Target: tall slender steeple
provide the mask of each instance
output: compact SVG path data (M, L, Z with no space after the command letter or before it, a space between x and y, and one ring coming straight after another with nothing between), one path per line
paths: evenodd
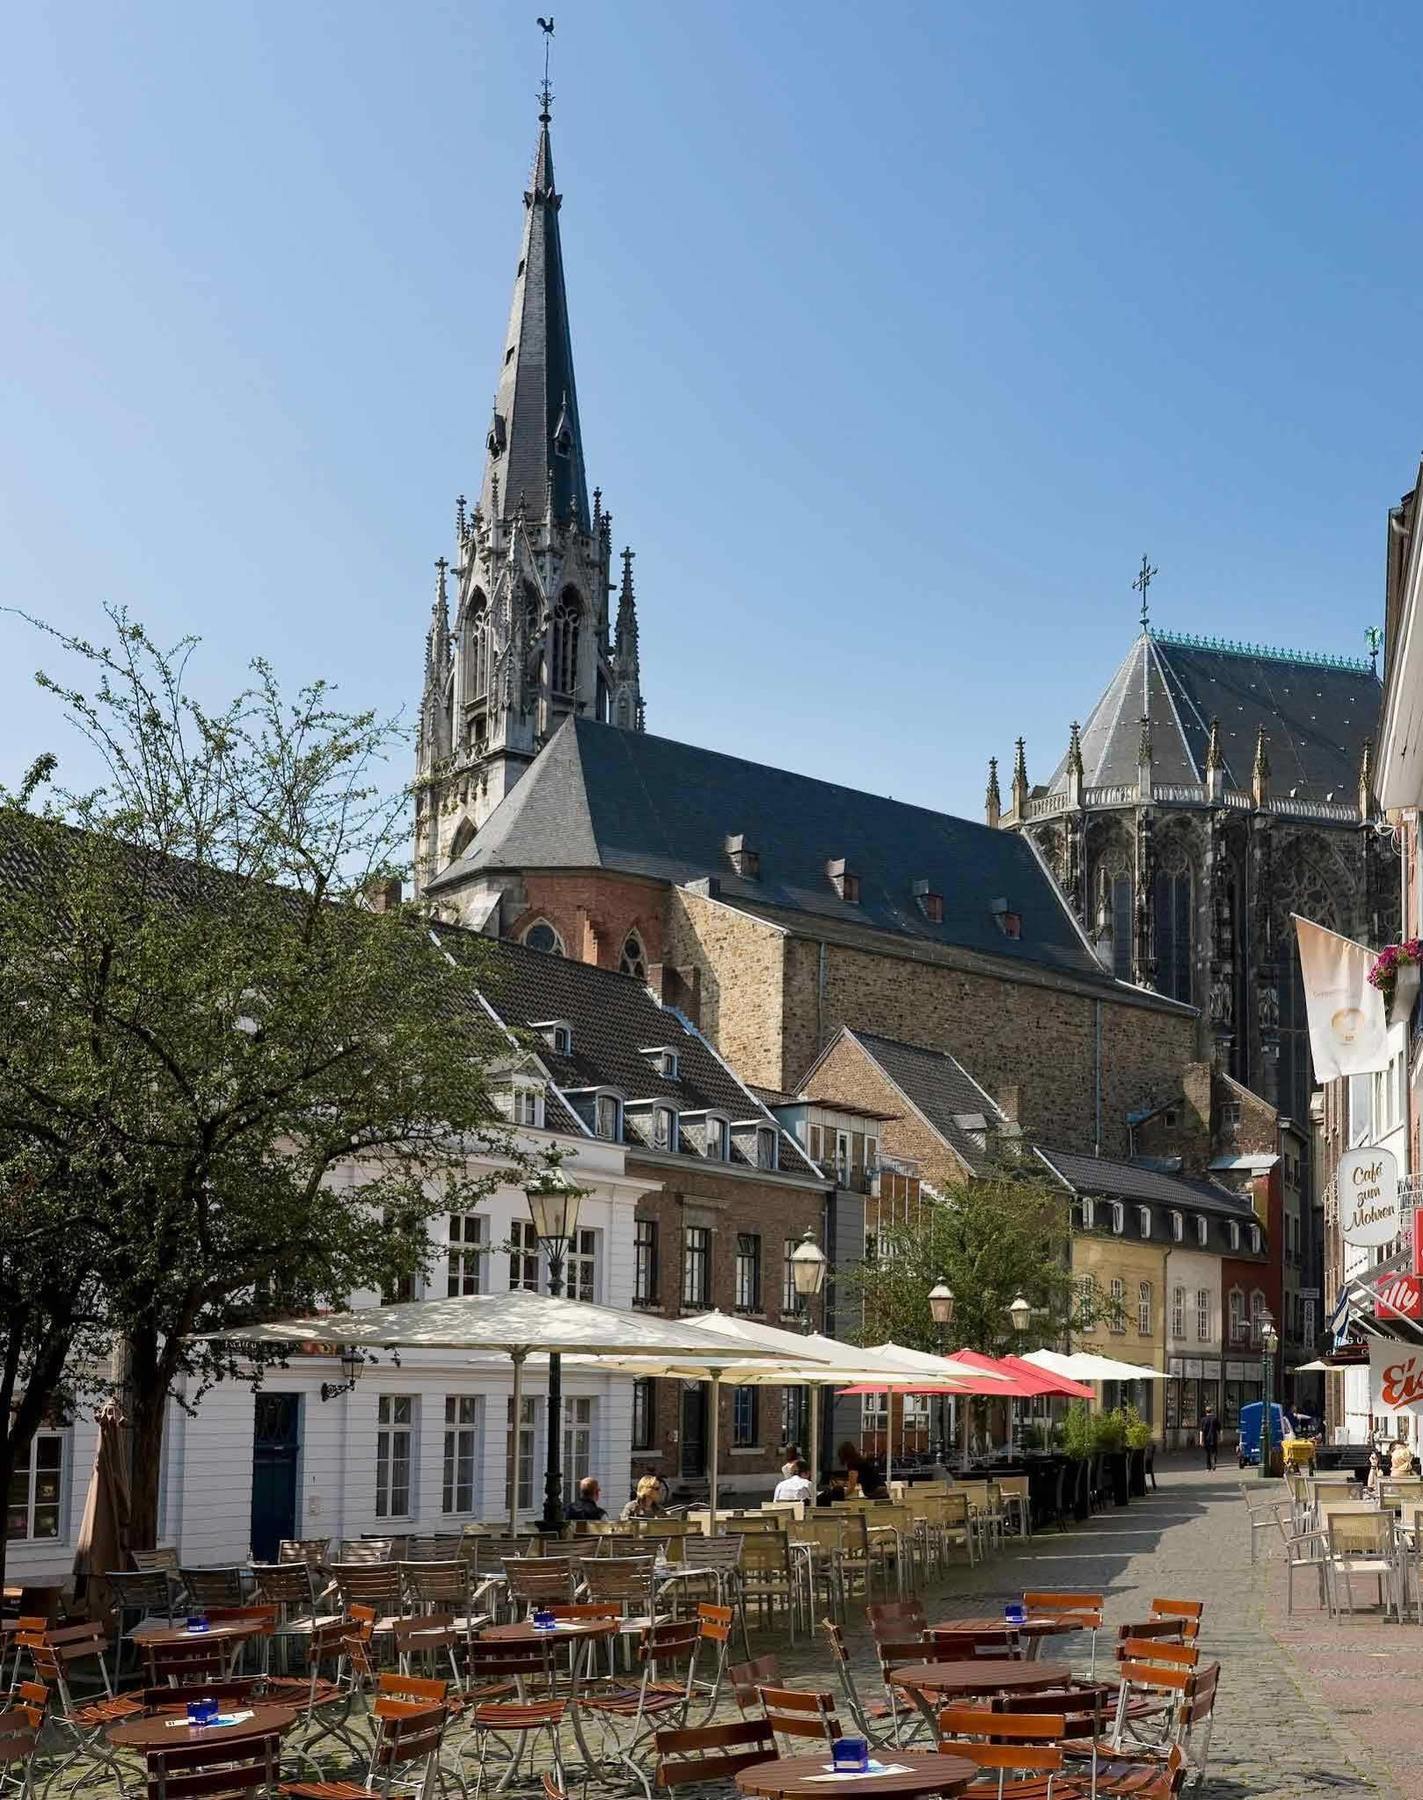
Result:
M559 226L561 196L556 191L550 133L550 92L542 89L539 131L530 185L524 194L524 227L498 387L486 441L486 462L480 502L486 517L512 518L522 498L529 518L572 522L583 531L589 530L590 518Z
M644 728L644 712L640 689L640 665L637 621L632 564L636 552L626 547L621 555L622 573L617 612L616 638L613 656L613 688L610 716L614 724L639 731Z
M441 564L435 614L427 640L416 786L416 879L418 892L462 859L479 828L566 718L576 716L643 728L638 636L630 557L625 558L616 637L610 629L611 516L600 502L590 511L560 236L561 197L556 187L550 129L552 97L545 68L532 173L523 194L522 235L495 397L484 438L484 469L478 502L469 511L462 495L455 505L454 589L446 603L446 564Z

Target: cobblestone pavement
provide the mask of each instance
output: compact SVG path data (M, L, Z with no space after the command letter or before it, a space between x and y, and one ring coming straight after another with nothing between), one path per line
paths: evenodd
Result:
M1201 1647L1223 1664L1205 1796L1210 1800L1290 1800L1415 1800L1423 1785L1409 1774L1406 1736L1423 1767L1423 1712L1413 1705L1382 1741L1355 1685L1391 1662L1414 1631L1421 1647L1408 1656L1414 1676L1423 1665L1423 1632L1396 1626L1330 1627L1323 1615L1301 1613L1285 1628L1282 1574L1278 1562L1250 1563L1248 1524L1237 1471L1230 1465L1210 1474L1184 1461L1159 1464L1159 1490L1121 1510L1111 1509L1063 1533L1048 1529L971 1569L959 1567L926 1595L931 1620L987 1611L1024 1587L1105 1589L1107 1628L1098 1645L1109 1664L1117 1624L1145 1617L1153 1596L1193 1597L1206 1602ZM785 1672L826 1676L827 1662L819 1646L781 1653ZM852 1653L868 1684L874 1667L868 1637L852 1617ZM1086 1637L1065 1647L1075 1667L1086 1667ZM1387 1689L1400 1692L1409 1678L1390 1672ZM1309 1606L1314 1596L1298 1590L1297 1601ZM753 1631L753 1652L765 1647ZM1365 1654L1357 1665L1354 1641Z

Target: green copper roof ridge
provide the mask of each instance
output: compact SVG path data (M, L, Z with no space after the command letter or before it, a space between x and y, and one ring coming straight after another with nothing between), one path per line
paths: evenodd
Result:
M1192 633L1167 631L1152 627L1149 634L1159 642L1244 657L1263 657L1301 665L1333 668L1362 673L1371 673L1371 664L1365 659L1322 653L1302 652L1285 647L1251 643Z

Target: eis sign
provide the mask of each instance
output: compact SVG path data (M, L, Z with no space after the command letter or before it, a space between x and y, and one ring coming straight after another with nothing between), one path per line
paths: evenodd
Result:
M1396 1341L1373 1339L1369 1345L1371 1410L1377 1414L1423 1409L1423 1346L1411 1348Z
M1346 1152L1339 1160L1335 1181L1342 1238L1347 1244L1375 1249L1391 1242L1400 1234L1401 1222L1398 1188L1398 1159L1388 1150L1375 1147Z

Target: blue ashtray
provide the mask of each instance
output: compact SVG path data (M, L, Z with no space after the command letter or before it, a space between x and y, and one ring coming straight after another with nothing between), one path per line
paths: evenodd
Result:
M533 1613L532 1622L535 1628L541 1630L553 1630L556 1625L556 1620L552 1612L542 1609L538 1609Z
M187 1703L187 1719L191 1725L199 1726L211 1724L219 1716L219 1702L209 1697Z
M207 1632L210 1628L209 1621L205 1615L191 1615L186 1618L185 1628L188 1632L195 1633Z
M1004 1618L1006 1623L1011 1626L1020 1626L1026 1623L1027 1617L1027 1610L1025 1606L1019 1603L1011 1603L1004 1606Z
M846 1737L834 1741L831 1746L831 1759L835 1772L864 1773L869 1767L868 1740L858 1737Z

